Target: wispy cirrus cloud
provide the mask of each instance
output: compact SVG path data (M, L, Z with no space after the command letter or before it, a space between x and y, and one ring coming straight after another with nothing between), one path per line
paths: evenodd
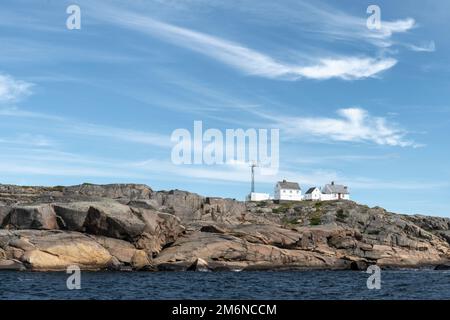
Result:
M421 44L422 45L415 45L411 44L406 46L413 51L420 52L432 52L436 51L436 46L434 41L429 41L429 42Z
M18 100L22 98L31 94L31 88L33 84L28 82L16 79L9 75L0 73L0 102L10 102Z
M10 137L0 137L0 144L19 145L29 146L36 147L49 147L55 144L53 140L48 138L43 135L39 135L21 134L16 136Z
M147 132L126 128L121 128L78 121L64 117L40 112L25 110L16 106L0 106L0 117L8 117L37 119L52 120L53 122L51 129L63 133L75 135L91 136L153 146L167 148L171 146L169 136L152 132ZM18 80L9 75L4 75L0 74L0 102L12 102L32 94L30 89L33 84L20 80ZM22 143L26 142L29 144L44 147L53 143L42 135L28 136L24 134L19 138L5 139L0 137L0 143Z
M264 1L241 1L237 7L233 1L217 0L191 0L182 2L168 2L164 4L174 10L193 11L201 7L208 6L221 9L226 8L240 11L251 17L253 22L264 24L290 26L305 33L317 34L321 40L343 40L347 42L364 42L382 48L386 48L398 43L394 38L395 34L400 34L408 32L419 26L416 20L410 17L391 20L383 20L380 29L370 31L367 27L367 16L366 7L361 6L359 14L342 10L340 6L332 5L328 2L318 0L313 2L304 0Z
M346 108L337 110L338 117L334 118L330 117L276 117L266 116L270 119L275 122L275 126L282 128L285 133L290 137L294 139L308 137L323 140L343 142L367 142L382 145L404 147L418 147L423 146L405 138L407 131L398 127L394 124L390 123L385 118L370 115L368 111L360 108Z
M299 181L303 187L310 186L320 186L331 181L339 181L348 185L355 189L386 190L409 190L436 189L449 186L449 183L444 181L431 181L425 182L393 180L381 180L358 176L352 176L344 175L333 170L304 170L292 169L281 170L275 175L261 175L257 167L256 172L260 184L273 186L274 182L278 180L287 179L294 181ZM156 159L149 159L127 164L127 168L134 170L139 170L148 174L164 171L169 174L180 178L195 179L202 182L227 183L237 182L242 183L247 183L249 167L246 163L229 164L218 166L175 165L168 162Z
M144 33L170 43L199 53L226 64L247 74L275 79L295 80L302 79L317 79L322 80L336 78L347 80L372 77L394 66L397 61L392 58L379 58L346 56L324 57L296 63L285 62L274 58L269 55L249 48L241 44L204 33L162 22L137 13L109 7L98 11L106 21L116 25Z
M167 148L171 146L170 137L167 135L153 132L149 132L132 129L83 122L67 118L40 112L27 111L17 107L11 108L0 108L0 117L5 117L26 118L52 120L53 124L51 128L47 128L60 133L69 134L79 136L88 136L127 142L153 146L158 147ZM33 141L41 141L41 146L44 146L44 139L38 139L34 137Z

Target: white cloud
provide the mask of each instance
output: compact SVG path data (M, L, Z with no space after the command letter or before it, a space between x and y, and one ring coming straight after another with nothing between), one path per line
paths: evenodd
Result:
M275 175L261 175L256 167L256 180L259 185L272 186L278 181L285 179L299 182L303 188L314 186L321 186L332 181L337 181L350 186L351 190L361 189L380 190L409 190L436 189L449 186L449 182L441 182L437 181L431 182L380 180L358 176L345 176L337 172L330 170L309 170L303 171L296 169L281 170ZM127 169L146 172L145 176L163 172L170 177L193 179L200 183L204 182L225 183L249 183L249 166L240 164L234 165L227 164L221 165L174 165L169 162L156 159L147 159L149 160L126 164Z
M405 139L406 132L387 122L385 118L371 116L366 110L359 108L347 108L338 110L339 118L317 117L278 118L278 126L283 129L291 137L298 138L308 136L334 141L355 142L370 142L383 145L406 147L410 146L417 147L420 145Z
M27 118L31 118L42 119L60 121L64 121L64 118L52 115L36 112L23 110L15 106L13 107L0 107L0 116L10 117Z
M327 163L346 162L379 161L390 160L399 158L399 154L389 154L375 155L353 154L339 154L335 155L326 155L308 156L304 155L301 157L293 159L289 159L288 163L295 165L302 164L320 164Z
M390 37L394 33L401 33L406 32L412 29L416 25L415 20L411 18L407 18L407 19L391 21L382 21L381 26L381 31L386 37Z
M48 129L57 131L59 133L73 134L79 136L88 136L104 138L146 145L151 145L157 147L167 148L171 146L170 136L152 132L148 132L125 128L121 128L83 122L75 120L43 113L26 111L17 107L11 108L0 108L0 117L8 117L31 118L44 119L53 121L53 125Z
M21 145L37 147L49 147L54 145L55 143L54 141L44 136L39 134L35 135L25 134L19 134L21 135L5 138L7 137L0 137L0 144Z
M382 20L380 30L369 30L367 27L367 19L369 16L362 5L360 13L354 15L342 10L338 6L326 4L322 1L286 0L282 2L272 1L259 1L255 3L251 1L241 1L237 7L232 1L215 1L191 0L189 6L194 10L193 3L201 6L208 5L218 5L227 7L228 9L239 10L243 12L247 15L251 15L252 21L260 21L264 24L289 26L304 33L305 32L318 34L320 39L333 41L338 40L343 40L349 42L366 42L378 47L385 48L396 44L392 37L397 33L404 33L409 31L417 26L416 21L410 17L390 21Z
M408 45L408 49L409 47L412 51L421 52L434 52L436 49L435 42L433 41L429 41L431 42L420 44L422 45Z
M110 8L99 11L105 15L106 21L147 34L178 46L186 48L220 61L245 73L269 78L295 80L303 78L318 79L340 78L345 80L372 77L379 73L392 67L396 64L396 60L391 58L346 57L332 58L312 58L313 62L309 63L304 62L295 64L279 61L268 55L246 47L238 43L226 40L203 33L161 22L139 14Z
M73 125L69 124L64 126L63 131L80 135L93 136L98 137L111 138L111 139L147 145L151 145L159 147L170 147L172 144L168 135L166 135L150 132L145 132L129 129L83 123Z
M8 102L15 101L21 98L30 94L31 90L32 84L27 82L15 79L9 75L5 74L0 74L0 102Z
M327 79L335 77L348 80L366 78L371 77L394 66L398 62L392 58L381 59L365 58L344 58L342 59L322 59L318 65L300 68L297 70L297 74L308 78L317 79Z

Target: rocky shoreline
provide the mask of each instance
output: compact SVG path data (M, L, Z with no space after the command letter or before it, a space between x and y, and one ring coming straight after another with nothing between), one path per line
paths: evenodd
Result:
M379 207L372 208L349 201L317 202L310 201L277 203L271 201L246 203L228 199L206 197L183 191L153 191L149 186L132 184L95 185L85 184L71 187L32 187L0 185L0 270L62 271L74 264L85 270L146 270L150 271L289 270L321 269L328 270L363 270L373 263L383 268L415 268L426 267L447 268L450 261L450 219L417 215L411 216L391 213Z

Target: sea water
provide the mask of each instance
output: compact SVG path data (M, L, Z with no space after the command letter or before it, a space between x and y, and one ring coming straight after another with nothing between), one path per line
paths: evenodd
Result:
M4 271L0 272L0 299L158 299L309 299L450 299L450 271L418 270L381 271L381 289L368 289L367 280L370 274L357 271L318 271L274 272L261 271L255 272L108 272L81 272L81 290L68 290L66 282L69 275L63 272L22 272Z

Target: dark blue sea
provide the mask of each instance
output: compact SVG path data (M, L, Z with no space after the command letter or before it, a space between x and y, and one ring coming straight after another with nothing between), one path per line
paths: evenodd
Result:
M34 272L0 272L0 299L165 299L314 299L450 299L450 271L416 270L406 271L381 271L381 289L368 289L366 283L370 275L364 272L352 271L253 272L214 272L209 273L193 272L81 272L81 290L68 290L66 284L69 274L53 272L48 273Z

